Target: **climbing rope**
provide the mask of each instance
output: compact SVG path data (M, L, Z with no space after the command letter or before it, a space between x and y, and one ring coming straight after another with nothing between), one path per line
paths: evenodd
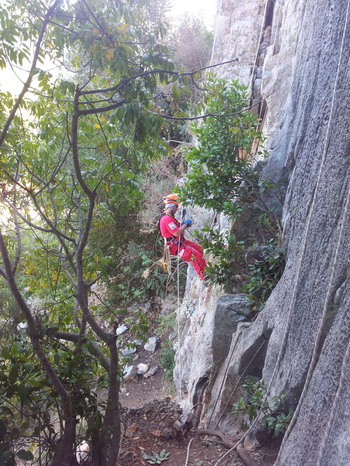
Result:
M192 437L188 444L187 448L187 452L185 464L184 466L188 466L190 457L190 448L192 443L194 439Z
M234 395L242 379L245 375L247 371L251 364L266 342L265 337L262 342L249 361L245 367L243 371L235 385L231 393L229 398L224 407L222 411L222 413L216 424L214 428L214 430L216 430L219 424L225 413L227 408L231 402ZM228 363L225 374L225 378L222 383L220 389L220 393L223 386L226 381L228 371L229 367ZM230 359L231 360L234 351L232 351ZM234 348L238 345L236 344Z
M181 340L180 327L181 310L180 305L180 259L179 255L180 251L180 236L179 238L177 254L177 310L177 337L178 341L179 363L179 395L180 401L182 398L182 367L180 353L181 344L180 343ZM183 219L184 212L182 206L181 209L180 219Z
M238 343L238 339L236 339L235 344L232 349L230 353L230 357L228 363L227 363L224 376L220 385L219 391L217 396L213 407L211 411L211 414L208 421L207 425L209 425L211 421L218 402L221 396L222 391L227 378L227 376L230 365L233 355ZM222 418L223 414L222 414L219 420L216 425L214 430L218 428L217 427L219 423ZM240 333L239 338L242 337Z

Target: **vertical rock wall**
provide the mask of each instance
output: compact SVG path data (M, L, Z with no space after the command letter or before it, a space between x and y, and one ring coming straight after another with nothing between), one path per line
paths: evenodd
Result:
M267 353L266 366L276 366L273 384L298 387L301 394L294 419L286 436L277 465L312 465L349 464L350 442L343 433L350 430L349 412L350 404L346 392L349 388L349 256L350 236L349 232L350 146L349 128L350 120L350 15L348 0L320 0L316 2L306 2L304 26L300 37L291 94L288 155L293 168L284 209L285 239L288 252L288 267L279 287L287 291L284 306L287 318L283 330L277 340L280 346L278 356ZM271 310L276 313L276 303Z
M284 239L287 252L287 264L284 274L256 321L237 325L231 339L226 341L227 355L216 367L208 355L215 343L213 330L208 334L206 352L195 353L195 365L200 367L202 359L207 361L205 377L211 376L203 418L212 427L231 430L235 427L228 409L234 400L234 392L242 377L248 374L262 376L268 385L270 396L286 391L288 406L297 410L286 435L276 465L281 466L349 465L350 452L350 403L348 395L350 388L349 252L350 248L350 132L350 39L349 0L288 0L239 2L223 0L219 4L218 32L215 39L214 61L241 57L242 72L234 66L223 71L225 77L240 76L251 82L252 97L267 96L267 107L259 110L264 112L264 127L268 137L268 147L271 153L265 175L289 185L283 209ZM238 37L237 26L243 23L247 40L233 44L233 37ZM187 387L194 387L201 377L197 372L194 379L189 372L187 376ZM202 315L220 312L213 301L207 310L202 309ZM254 42L258 51L250 63L248 58L253 56ZM194 390L190 388L187 395L190 404ZM262 24L260 34L255 23ZM195 308L190 319L195 319ZM208 303L210 290L206 290Z

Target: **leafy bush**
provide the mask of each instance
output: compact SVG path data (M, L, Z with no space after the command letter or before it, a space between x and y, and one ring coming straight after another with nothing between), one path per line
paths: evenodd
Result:
M170 381L174 380L173 379L173 373L175 366L175 356L176 352L171 342L166 340L162 345L162 346L159 352L158 359L159 363L162 368L164 372L165 378Z
M187 157L190 167L187 180L181 191L181 198L190 199L192 203L208 208L212 208L229 216L233 217L241 212L240 202L253 202L256 196L253 188L257 185L257 176L251 168L254 161L254 146L257 140L261 139L262 135L258 128L259 122L257 116L246 110L248 103L247 87L235 81L228 82L210 77L206 86L210 91L203 103L201 108L208 116L202 124L194 125L192 129L198 141L198 146L190 150Z
M208 116L203 123L194 126L193 130L199 144L189 151L187 158L190 169L186 182L179 195L189 203L216 210L235 220L241 215L244 206L253 204L261 208L271 222L271 215L259 194L268 186L259 179L259 173L254 167L256 160L256 154L263 156L264 152L257 149L258 145L262 138L262 133L258 130L259 122L258 117L247 110L248 104L247 88L236 81L228 82L210 77L206 86L210 90L201 108ZM206 273L211 282L228 286L240 282L242 269L247 273L244 255L246 248L244 241L238 240L232 233L223 233L208 227L200 233L197 232L203 247L214 259L208 266ZM251 294L255 296L253 281ZM263 299L267 293L261 293Z
M266 399L266 386L263 380L255 381L254 380L247 378L243 384L244 397L241 397L239 401L233 404L233 410L236 414L247 415L250 424L254 421L261 409L262 416L260 420L260 426L262 430L267 430L273 433L273 437L276 437L280 434L285 432L292 417L293 412L284 413L281 408L285 397L285 393L271 397L270 399Z
M142 457L150 464L160 464L163 462L168 460L169 459L170 453L168 452L164 449L159 454L153 451L152 450L152 455L149 455L145 452L142 453Z
M243 254L245 247L244 241L238 241L234 234L223 233L218 230L208 228L204 228L201 232L196 232L196 234L200 239L201 244L204 249L215 258L215 262L209 262L206 271L206 275L212 283L229 285L235 282L235 276L237 269L244 259L243 258Z
M276 240L272 239L266 244L261 247L261 259L254 261L254 263L248 265L250 272L250 277L247 283L243 284L243 290L247 292L249 297L254 303L254 308L259 311L263 308L266 301L282 275L285 264L285 259L284 252L276 244Z

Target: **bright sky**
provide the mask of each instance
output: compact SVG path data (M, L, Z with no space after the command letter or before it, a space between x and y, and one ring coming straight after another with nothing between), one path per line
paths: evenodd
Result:
M217 0L172 0L173 6L172 11L174 16L182 17L188 14L202 18L206 25L210 28L212 28L214 24L214 20L216 9Z

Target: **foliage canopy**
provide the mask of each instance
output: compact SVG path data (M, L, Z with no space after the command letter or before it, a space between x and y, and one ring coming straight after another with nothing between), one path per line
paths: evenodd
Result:
M1 392L2 409L1 424L4 434L0 439L2 460L13 461L13 452L23 459L40 459L41 464L61 465L74 461L74 447L85 438L92 443L91 462L97 465L114 465L117 459L120 435L118 395L121 372L118 356L119 341L115 331L125 314L93 288L100 279L107 279L114 258L97 239L102 235L111 236L117 220L129 218L141 202L140 177L151 161L168 153L170 147L161 135L165 122L159 115L157 100L159 84L183 85L181 74L176 71L162 42L165 31L164 23L158 21L165 1L125 0L83 0L78 2L5 0L0 9L1 34L0 67L28 68L18 99L7 92L1 92L0 137L1 195L3 217L0 238L2 261L0 271L16 302L16 321L11 324L15 334L2 349ZM5 321L14 314L10 301L3 309L2 317ZM97 391L104 386L108 393L106 401L97 400ZM120 250L131 232L120 232ZM146 324L143 315L137 315L134 319L143 329ZM30 420L29 425L21 425L24 408Z

